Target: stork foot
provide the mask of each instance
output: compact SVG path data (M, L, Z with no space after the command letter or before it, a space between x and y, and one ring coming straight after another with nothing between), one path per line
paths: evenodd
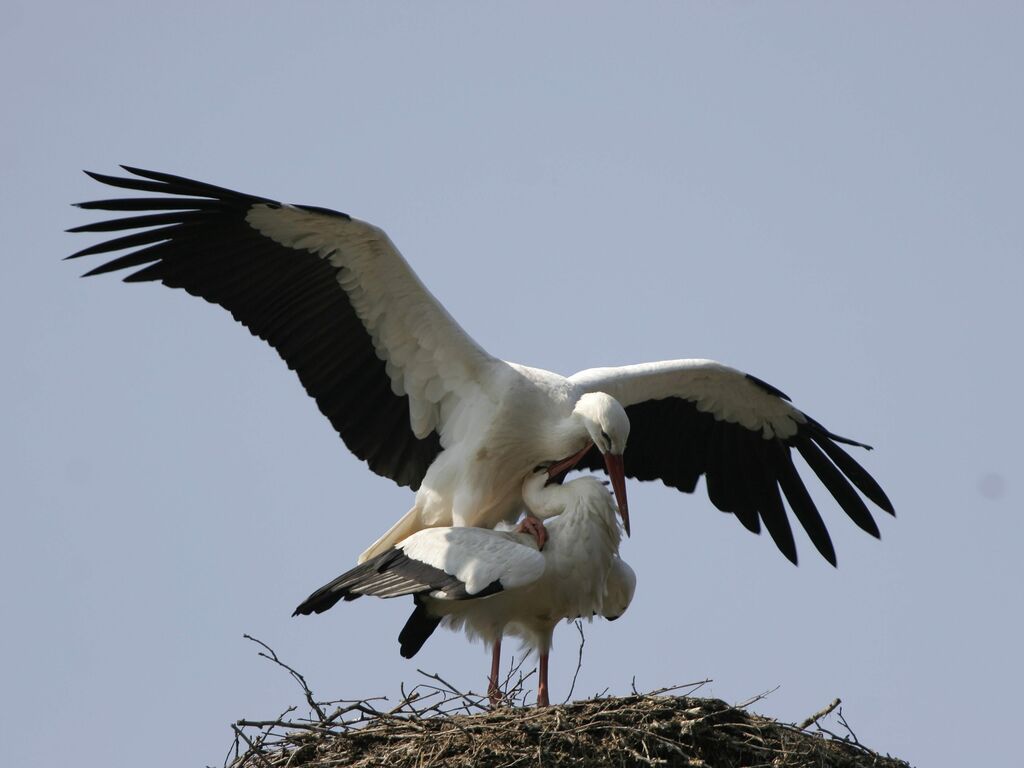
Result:
M491 708L496 709L500 706L504 699L504 694L498 686L494 685L488 687L488 696Z
M544 651L539 654L538 682L537 691L537 707L547 707L550 705L548 691L548 668L549 656L548 651Z
M536 707L546 707L550 706L549 696L546 687L539 687L537 693L537 698Z
M548 539L548 535L545 527L542 521L535 517L527 515L519 525L516 530L521 533L527 533L534 536L537 542L538 549L542 550Z

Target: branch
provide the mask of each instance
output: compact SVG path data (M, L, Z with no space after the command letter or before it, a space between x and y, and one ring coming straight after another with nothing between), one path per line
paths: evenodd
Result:
M796 726L799 730L803 730L807 728L829 714L841 704L841 698L836 698L829 704L809 717L802 721Z
M585 637L581 619L576 619L574 623L580 637L580 641L578 651L578 659L577 664L569 691L562 703L563 705L569 702L572 696L582 664L582 660L585 643Z
M242 731L234 725L231 726L237 737L239 737L245 741L249 746L249 753L257 759L267 768L273 768L263 755L254 742Z
M856 735L846 720L843 714L842 709L840 709L838 715L838 720L848 732L854 744L858 746L862 746L859 741Z
M307 684L305 678L301 674L291 667L280 660L275 651L265 643L247 634L243 634L244 638L256 643L265 649L267 653L261 651L258 655L275 663L288 671L290 674L302 688L308 704L317 714L318 718L322 722L326 720L326 716L319 704L313 699L313 693Z
M780 686L777 685L773 688L756 695L745 701L735 705L734 708L739 709L744 709L755 703L756 703L766 698L773 693L778 690Z
M467 713L470 705L482 710L486 709L481 703L482 699L479 697L475 698L471 698L476 695L471 692L467 694L460 691L451 684L436 673L431 674L417 668L417 672L427 678L435 680L442 685L457 698L462 699L466 704Z

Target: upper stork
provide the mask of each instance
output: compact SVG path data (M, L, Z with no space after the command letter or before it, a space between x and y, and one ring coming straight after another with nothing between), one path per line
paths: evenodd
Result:
M835 434L793 406L783 392L748 374L709 360L677 360L586 370L569 377L495 358L479 346L432 296L382 230L343 213L315 206L291 205L163 173L126 167L128 178L88 173L103 184L150 194L80 203L81 208L116 211L130 215L73 228L73 232L127 232L72 254L76 257L123 251L122 255L91 269L90 275L137 267L125 281L160 281L222 306L253 333L271 344L292 369L351 451L377 473L417 490L413 508L361 556L362 563L426 526L467 525L488 527L517 518L522 508L522 481L536 465L557 460L559 469L578 466L607 470L628 533L625 477L654 480L691 493L703 474L711 502L755 533L764 525L783 554L795 564L798 556L782 496L819 552L833 565L837 557L823 521L792 460L795 448L857 526L877 537L880 532L861 495L891 514L894 507L876 482L839 444L868 447Z

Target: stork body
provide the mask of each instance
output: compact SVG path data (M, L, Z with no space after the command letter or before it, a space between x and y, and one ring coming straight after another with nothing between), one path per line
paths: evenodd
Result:
M539 518L548 520L548 542L542 551L531 536L515 532L465 527L434 527L412 534L395 547L368 560L316 591L296 609L296 614L322 613L341 600L353 600L364 594L382 597L415 596L416 608L400 634L401 654L408 659L415 655L439 624L464 632L472 639L480 639L493 648L489 687L493 701L496 697L501 638L506 634L516 636L539 655L541 671L538 688L538 704L548 704L547 665L554 629L561 620L599 615L615 619L629 606L635 587L635 573L618 555L621 535L611 494L596 478L582 477L562 485L545 485L549 476L544 469L532 474L522 486L522 494L529 510Z
M429 526L470 526L492 528L501 523L511 523L523 512L522 480L536 465L552 459L575 456L611 434L621 435L618 442L605 443L612 462L622 451L629 428L628 418L618 402L603 394L587 393L558 375L520 365L496 362L489 378L482 379L481 388L496 395L475 400L453 419L453 430L458 436L451 447L442 451L428 469L417 492L413 508L358 558L361 563L393 547L408 535ZM622 490L621 507L626 509Z
M741 371L707 360L677 360L584 371L569 377L503 361L481 349L426 289L382 229L342 213L318 207L290 205L167 174L126 167L128 178L89 174L104 184L153 195L84 202L80 207L137 214L78 227L71 231L127 233L78 251L74 256L126 251L86 274L136 268L125 281L159 281L220 305L278 351L350 449L374 471L418 491L412 509L360 557L364 562L427 526L489 526L514 519L523 508L521 482L533 466L549 461L607 470L628 532L625 476L654 481L691 493L704 475L710 500L755 533L765 526L781 551L794 563L798 557L783 497L819 552L834 565L836 558L826 526L793 464L791 452L797 450L851 519L874 537L880 534L862 495L890 514L894 509L880 486L839 444L862 445L836 435L792 405L781 391ZM599 296L594 314L621 307L621 299L612 294Z

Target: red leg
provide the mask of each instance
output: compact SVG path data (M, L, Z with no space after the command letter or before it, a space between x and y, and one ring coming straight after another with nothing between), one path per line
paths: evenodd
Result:
M516 530L519 532L529 533L535 537L538 545L538 549L542 549L547 541L548 535L545 527L542 521L531 515L527 515L519 525Z
M494 708L498 706L503 696L499 684L500 661L501 651L501 638L499 637L495 642L493 648L491 670L488 687L488 694L491 706Z
M537 707L546 707L550 705L548 691L548 652L540 653L539 668L539 679L537 693Z

